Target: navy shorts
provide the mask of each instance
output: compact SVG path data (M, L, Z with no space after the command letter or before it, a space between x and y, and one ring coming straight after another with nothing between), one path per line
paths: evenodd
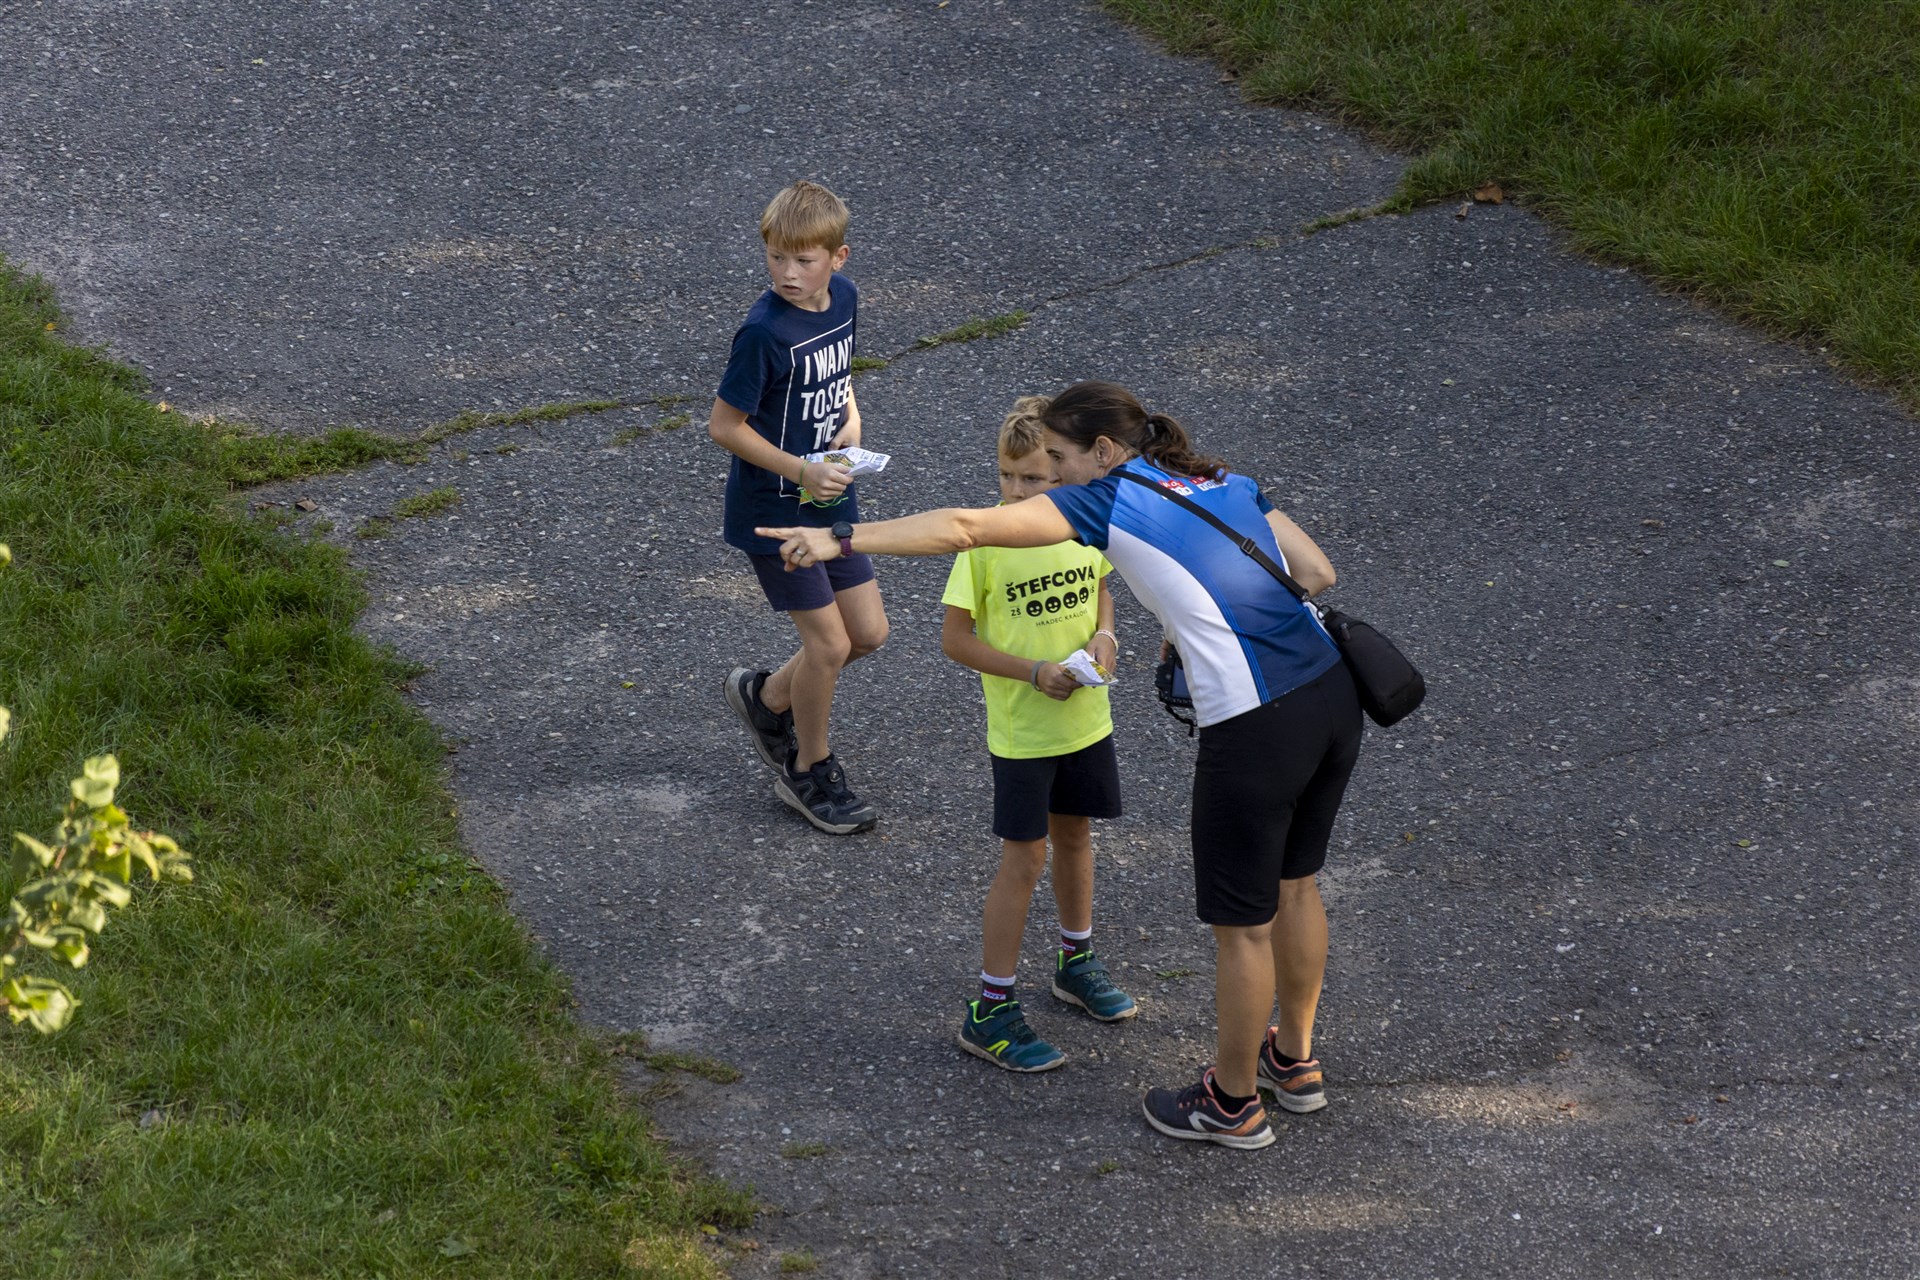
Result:
M820 609L835 604L835 593L873 581L876 577L871 556L856 552L787 572L785 561L777 554L748 554L770 606L781 613Z
M1279 881L1314 875L1324 864L1333 822L1358 755L1362 731L1361 714L1351 677L1343 661L1300 688L1236 717L1201 729L1193 788L1191 832L1198 919L1210 924L1251 927L1271 921L1278 909Z
M1112 818L1121 816L1120 785L1112 734L1097 742L1065 755L1015 759L992 755L994 802L993 833L1004 840L1023 841L1043 840L1048 834L1048 815Z

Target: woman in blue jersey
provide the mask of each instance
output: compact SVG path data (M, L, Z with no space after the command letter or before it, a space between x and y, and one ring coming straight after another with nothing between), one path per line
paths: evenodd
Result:
M1312 595L1334 584L1334 568L1308 535L1269 504L1253 482L1194 450L1184 427L1167 415L1147 413L1128 391L1111 383L1082 381L1054 398L1044 415L1045 443L1062 485L1021 502L988 509L950 509L855 526L851 539L836 539L825 529L763 529L791 565L799 568L849 552L933 556L977 546L1046 546L1072 537L1103 552L1181 652L1200 730L1191 819L1197 913L1216 933L1217 1062L1185 1089L1149 1089L1142 1106L1149 1123L1170 1136L1250 1149L1274 1141L1259 1089L1291 1113L1318 1110L1326 1100L1311 1037L1327 956L1326 920L1314 877L1325 858L1331 827L1358 753L1362 722L1351 679L1316 614L1221 532L1158 490L1176 491L1254 541Z

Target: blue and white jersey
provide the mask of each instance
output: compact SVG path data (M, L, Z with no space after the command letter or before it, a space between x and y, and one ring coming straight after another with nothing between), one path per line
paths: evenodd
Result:
M1242 714L1308 683L1340 661L1338 651L1314 612L1222 533L1171 500L1111 473L1087 484L1059 487L1046 493L1073 526L1078 540L1103 552L1141 602L1154 613L1182 656L1198 723L1204 727ZM1229 472L1218 480L1172 476L1141 457L1119 467L1172 490L1204 507L1257 544L1291 573L1264 517L1272 508L1251 479Z

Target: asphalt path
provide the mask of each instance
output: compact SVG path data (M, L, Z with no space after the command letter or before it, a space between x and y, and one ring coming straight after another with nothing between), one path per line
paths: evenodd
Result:
M1914 423L1884 395L1626 271L1578 258L1523 208L1484 205L1302 228L1390 193L1403 161L1320 118L1242 105L1210 64L1168 57L1089 5L841 3L129 4L0 4L0 251L50 277L84 338L142 367L177 410L298 432L343 422L409 432L461 413L610 397L620 410L453 437L428 460L261 491L257 501L308 499L370 577L366 632L429 666L415 697L447 734L465 836L576 986L584 1019L738 1066L734 1085L676 1076L657 1123L690 1157L757 1190L770 1209L729 1264L750 1277L807 1248L830 1276L1911 1276L1920 1188L1920 958L1913 943L1920 713L1920 471ZM1336 562L1341 604L1396 634L1429 674L1429 704L1397 729L1370 732L1325 875L1334 946L1319 1041L1333 1103L1257 1154L1169 1143L1138 1118L1141 1088L1189 1080L1211 1052L1211 938L1193 918L1185 829L1192 744L1151 700L1152 620L1123 592L1117 719L1128 816L1097 828L1096 941L1142 1012L1116 1028L1079 1019L1044 993L1052 916L1041 890L1021 971L1033 1023L1071 1057L1047 1077L1001 1074L951 1043L978 961L978 910L996 862L978 680L939 654L941 560L882 564L893 639L843 679L834 742L882 824L852 839L817 835L782 806L719 695L729 666L778 662L792 634L718 535L724 457L700 427L734 325L762 286L755 224L763 201L792 176L818 177L849 199L865 354L893 360L857 382L871 445L896 457L864 497L870 517L994 499L993 430L1010 399L1092 375L1125 382L1265 486ZM916 349L917 339L1015 309L1032 317L1010 337ZM359 540L362 522L443 485L461 504Z

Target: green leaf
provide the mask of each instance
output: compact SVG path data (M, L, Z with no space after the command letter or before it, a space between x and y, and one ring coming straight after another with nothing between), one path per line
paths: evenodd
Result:
M112 802L113 794L113 787L83 776L72 780L71 789L74 798L89 809L98 809Z
M79 1004L64 985L49 979L34 977L20 977L8 980L0 989L0 998L7 1002L9 1015L16 1023L26 1021L43 1034L51 1034L62 1030L70 1020Z
M112 754L88 758L84 764L82 777L74 779L71 785L73 796L90 809L101 809L111 804L120 778L118 761Z
M33 860L33 864L41 868L52 866L56 851L33 837L17 831L15 837L17 851L23 849Z
M131 899L131 890L126 884L89 870L80 872L76 876L78 889L83 901L97 901L117 909L126 906Z
M62 929L54 952L74 968L84 967L89 959L89 947L84 933L77 929Z
M61 872L29 882L15 894L15 903L24 908L26 913L22 920L45 914L52 910L63 909L71 898L75 877L72 873Z
M76 904L67 914L67 919L76 928L97 934L102 930L107 922L107 911L98 902L84 901Z
M476 1246L466 1238L450 1235L440 1242L438 1250L443 1257L458 1258L467 1256L476 1252Z

